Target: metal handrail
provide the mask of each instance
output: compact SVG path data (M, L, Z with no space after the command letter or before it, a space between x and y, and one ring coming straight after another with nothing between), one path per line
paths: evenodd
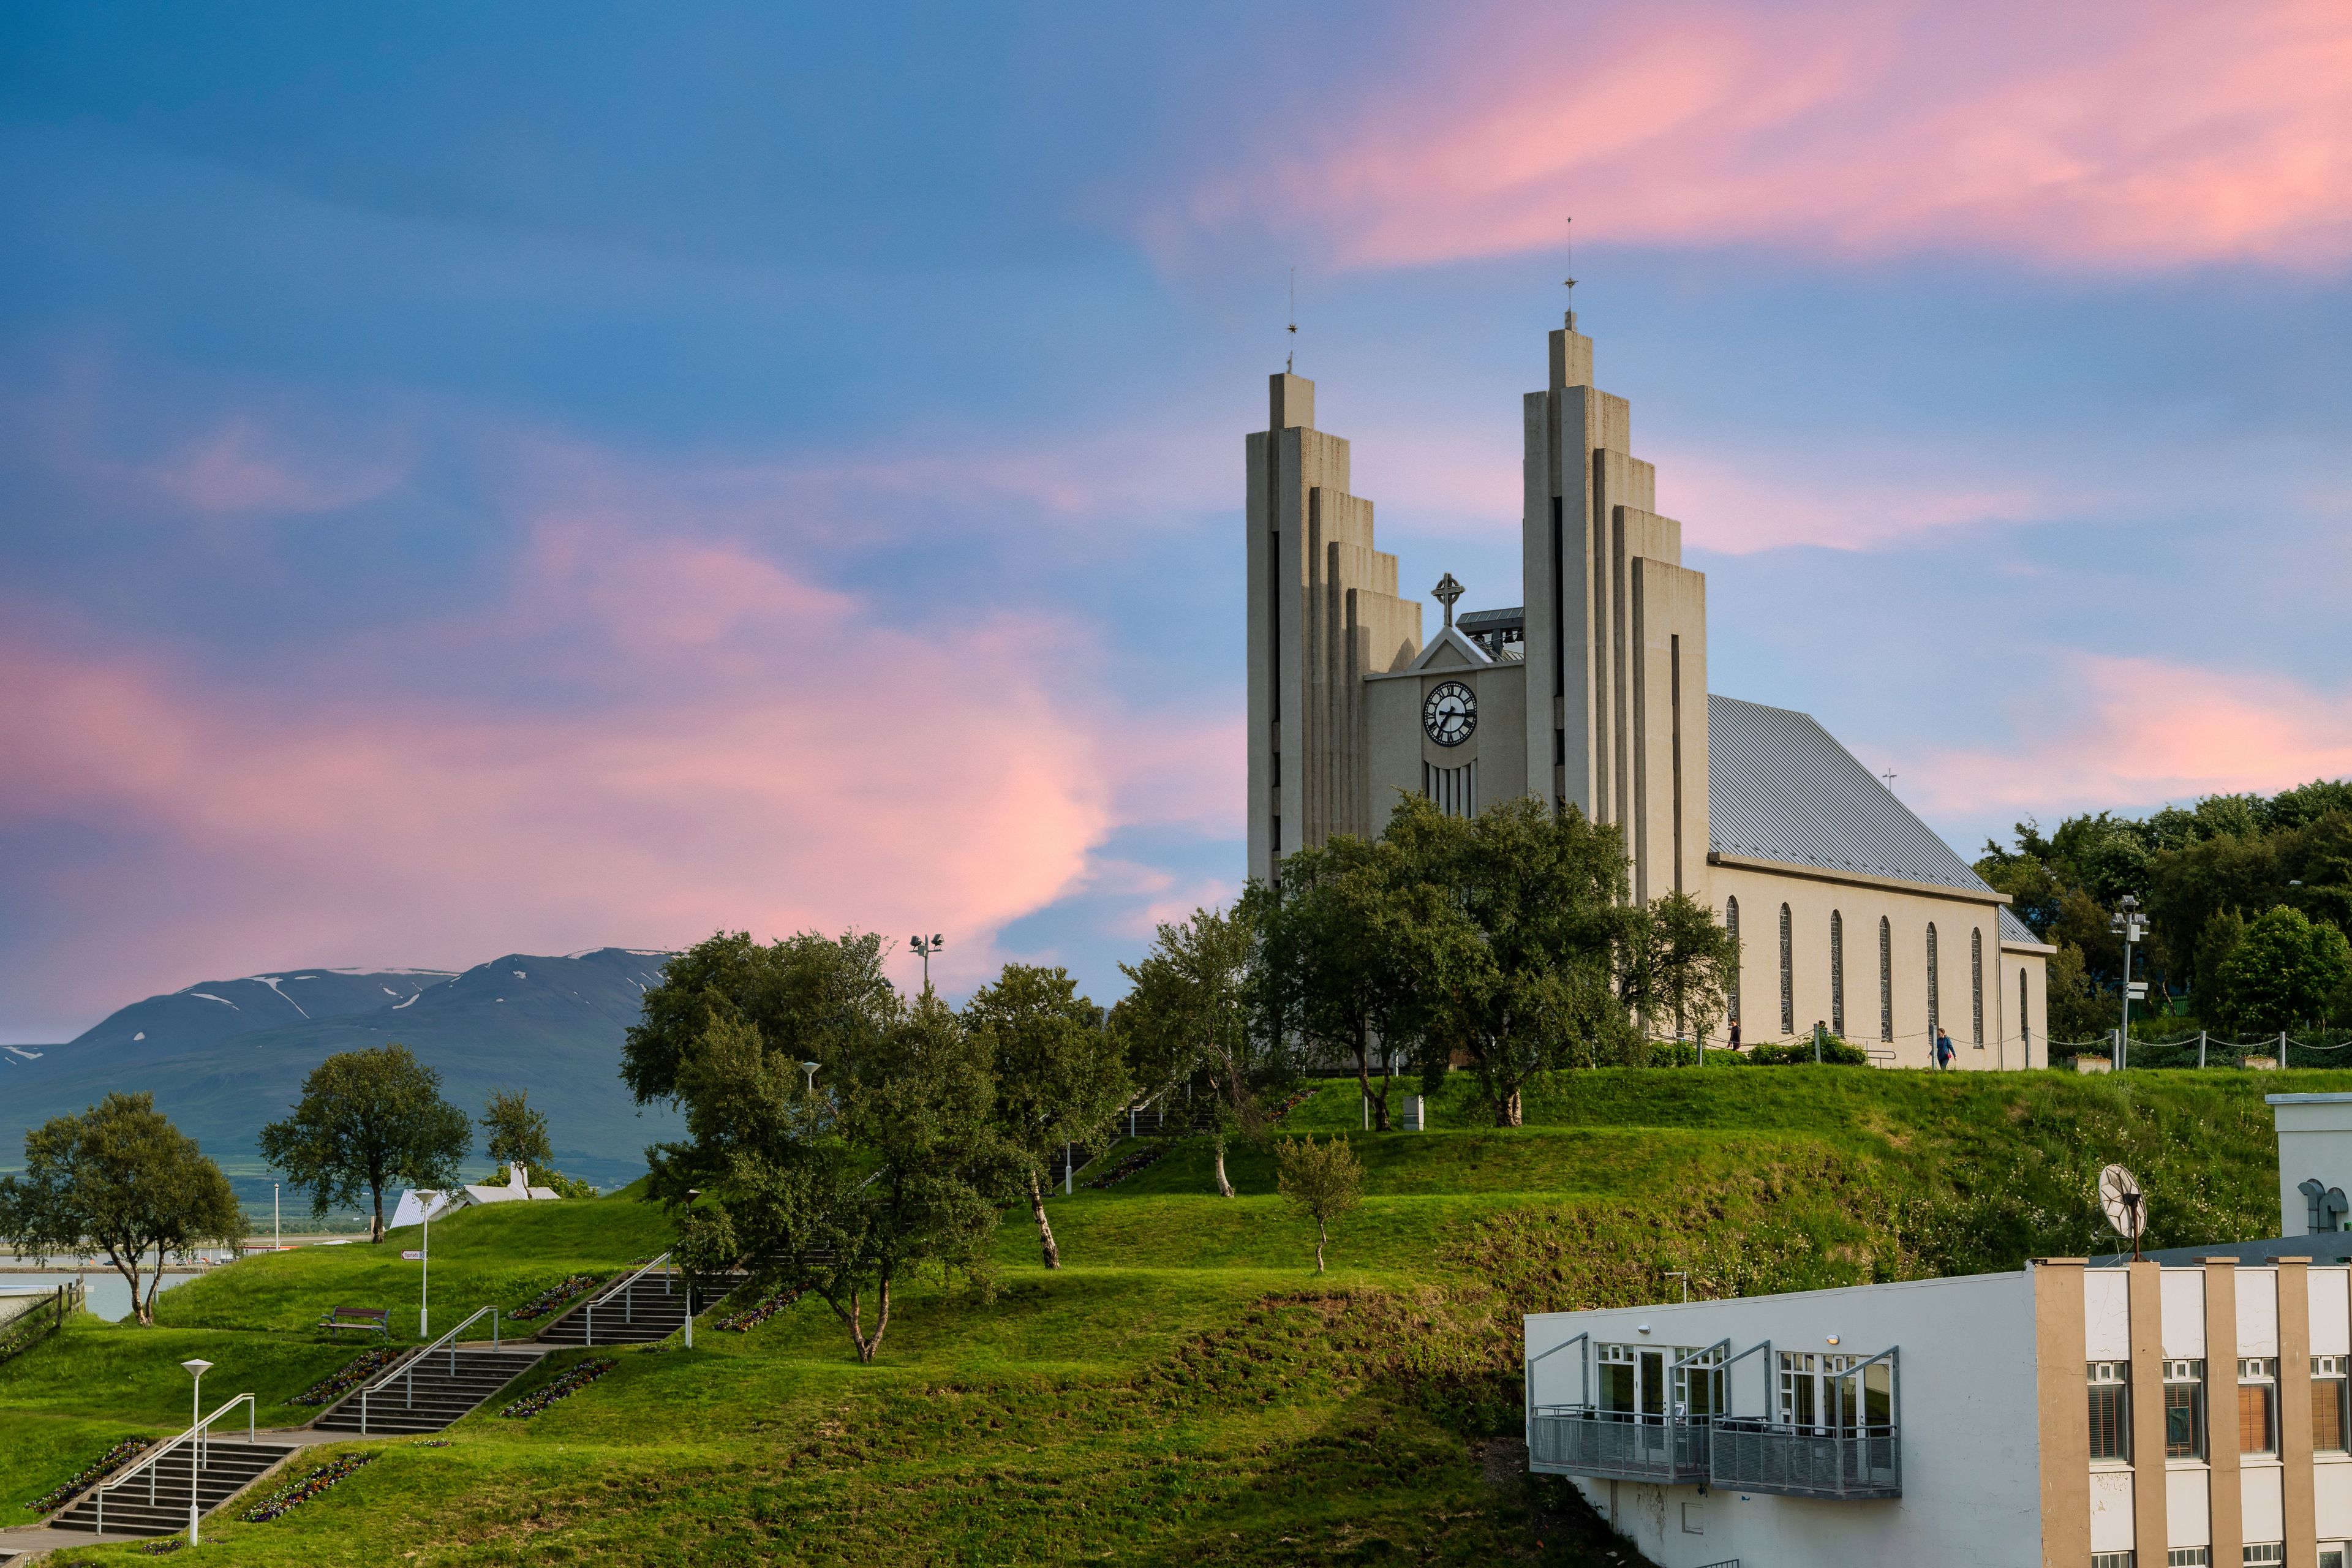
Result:
M665 1251L590 1301L584 1310L583 1345L593 1345L593 1315L596 1308L608 1302L617 1294L624 1297L625 1321L633 1321L633 1298L628 1294L632 1287L645 1276L667 1263L673 1255L670 1251Z
M1533 1367L1536 1363L1581 1342L1591 1342L1590 1331L1580 1333L1528 1360L1523 1372L1524 1386L1523 1397L1525 1441L1531 1451L1533 1447L1535 1409L1533 1398ZM1591 1370L1588 1357L1580 1366L1583 1376L1581 1390L1586 1403L1590 1403L1591 1383Z
M256 1442L255 1395L250 1392L236 1396L184 1431L154 1447L123 1472L96 1484L91 1489L96 1517L94 1531L103 1534L103 1509L106 1493L123 1485L143 1470L149 1473L151 1507L156 1502L156 1464L162 1458L193 1440L195 1446L191 1454L191 1531L193 1535L198 1501L198 1477L204 1458L204 1448L211 1425L240 1404L247 1405L248 1415L248 1446Z
M499 1310L495 1304L479 1308L436 1341L415 1352L402 1363L361 1391L362 1413L361 1434L368 1434L370 1398L373 1393L386 1390L394 1380L405 1380L404 1408L414 1408L414 1373L419 1364L429 1355L446 1347L449 1357L449 1374L454 1376L456 1370L456 1340L460 1333L488 1313L493 1322L493 1351L500 1348Z

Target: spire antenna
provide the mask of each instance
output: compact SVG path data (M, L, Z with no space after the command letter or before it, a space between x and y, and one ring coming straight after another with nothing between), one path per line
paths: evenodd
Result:
M1295 354L1297 328L1296 317L1296 266L1289 268L1289 305L1287 331L1290 347L1286 359L1286 374L1295 373Z
M1572 216L1565 220L1568 229L1566 247L1566 257L1570 275L1564 279L1564 286L1568 292L1567 327L1573 330L1576 324L1576 316L1573 305L1573 291L1578 280L1573 274L1573 237L1572 227L1573 220Z

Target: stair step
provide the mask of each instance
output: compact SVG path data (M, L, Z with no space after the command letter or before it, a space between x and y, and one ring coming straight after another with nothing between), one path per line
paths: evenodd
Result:
M106 1532L152 1536L172 1534L186 1527L190 1497L188 1467L178 1462L185 1449L164 1457L153 1476L152 1497L144 1477L132 1479L105 1500L102 1521ZM200 1512L209 1513L295 1450L289 1447L215 1441L207 1445L204 1465L197 1470L195 1498ZM88 1493L47 1521L54 1529L96 1531L101 1514L96 1496Z

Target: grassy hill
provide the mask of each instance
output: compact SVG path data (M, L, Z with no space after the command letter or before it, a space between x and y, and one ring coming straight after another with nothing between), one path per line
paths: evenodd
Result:
M2152 1193L2152 1241L2163 1246L2272 1234L2276 1198L2266 1090L2352 1087L2346 1074L2171 1073L2120 1079L1741 1068L1565 1074L1536 1087L1523 1129L1478 1129L1465 1085L1448 1086L1431 1132L1361 1135L1352 1084L1329 1087L1292 1114L1291 1128L1351 1135L1370 1171L1363 1212L1337 1227L1331 1274L1312 1275L1310 1230L1274 1199L1270 1154L1244 1149L1230 1162L1242 1198L1211 1196L1207 1150L1188 1143L1118 1186L1052 1200L1066 1268L1044 1271L1025 1214L1005 1219L995 1296L927 1280L901 1292L877 1365L861 1368L824 1305L808 1300L746 1335L701 1329L693 1356L658 1346L618 1351L613 1373L528 1422L477 1414L441 1449L379 1439L383 1459L274 1524L207 1523L206 1559L255 1563L1272 1562L1610 1563L1611 1545L1562 1482L1528 1483L1517 1447L1517 1312L1666 1298L1685 1268L1700 1294L1730 1294L2012 1266L2028 1254L2081 1254L2100 1243L2090 1182L2108 1159L2130 1163ZM412 1326L415 1266L401 1264L391 1246L322 1249L247 1261L163 1295L155 1331L87 1323L0 1369L0 1523L119 1436L184 1422L187 1353L215 1361L207 1394L254 1390L275 1407L353 1350L317 1343L303 1325L337 1300L384 1304ZM612 1269L664 1244L658 1215L629 1197L470 1211L434 1228L436 1321L486 1300L513 1305L567 1272ZM75 1561L130 1560L120 1548L71 1553Z

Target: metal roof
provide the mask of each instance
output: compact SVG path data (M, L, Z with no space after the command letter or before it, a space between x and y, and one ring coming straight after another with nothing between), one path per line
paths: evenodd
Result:
M1719 852L1990 892L1972 868L1809 715L1710 694L1708 751L1711 848Z
M2001 906L1999 919L1999 937L2002 942L2019 942L2042 944L2045 939L2034 934L2031 928L2014 911L2011 906Z
M1468 635L1475 636L1496 630L1524 630L1525 619L1524 606L1467 612L1459 616L1455 623Z

